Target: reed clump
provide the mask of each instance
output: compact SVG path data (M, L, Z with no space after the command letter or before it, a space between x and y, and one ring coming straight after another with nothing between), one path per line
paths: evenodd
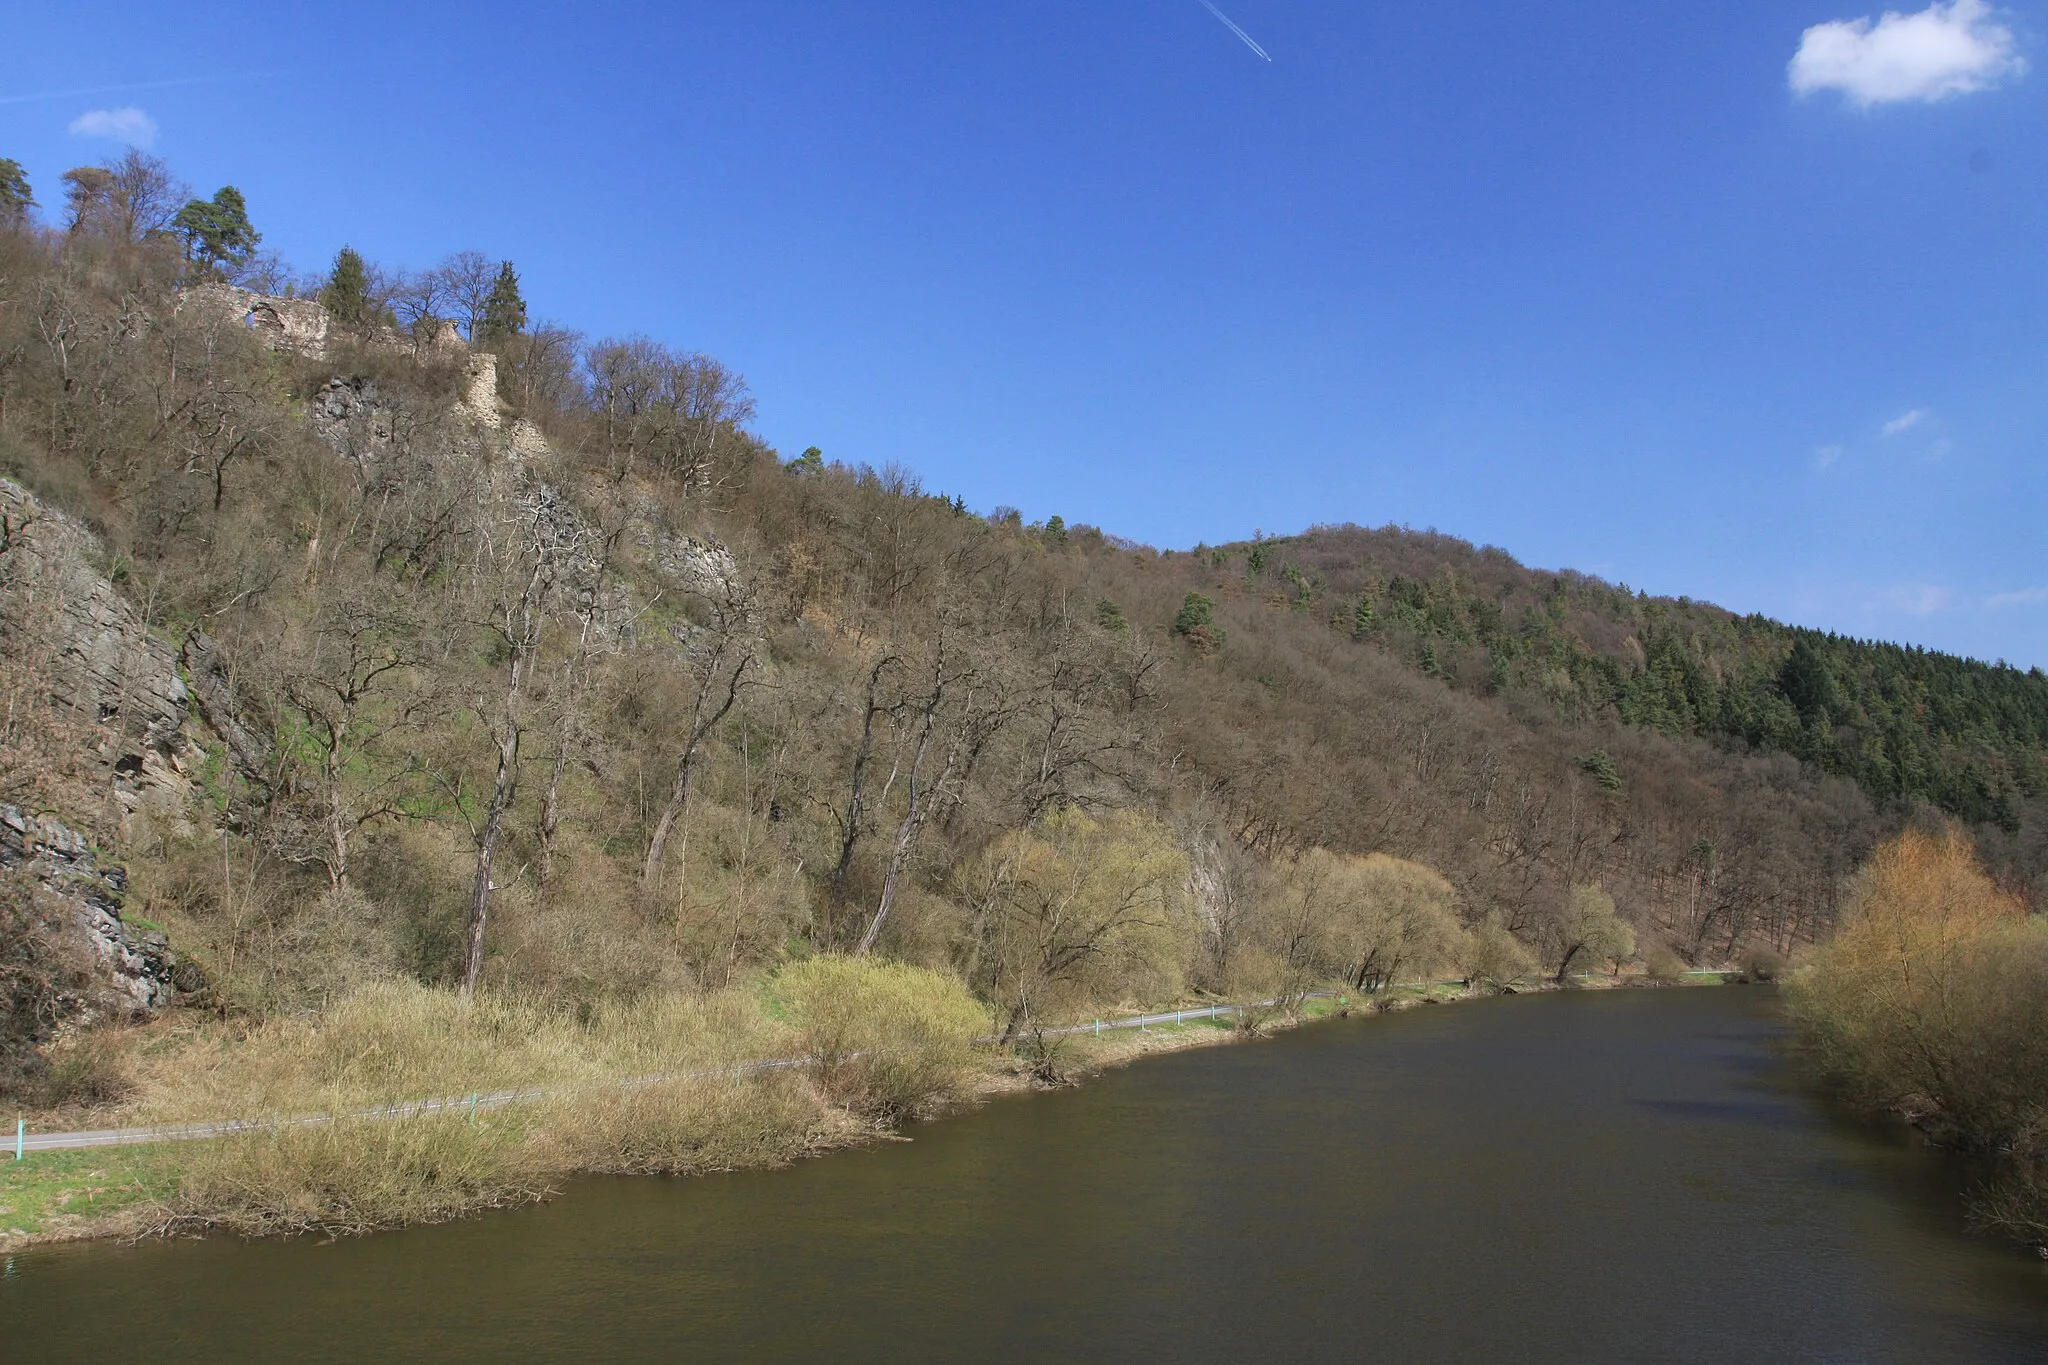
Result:
M574 1173L620 1175L689 1175L771 1167L857 1141L874 1130L828 1100L811 1078L794 1070L753 1075L693 1078L605 1090L548 1102L538 1115L532 1147L535 1160L545 1169Z
M550 1191L550 1175L533 1160L529 1114L484 1114L472 1119L458 1112L428 1114L385 1120L350 1118L314 1125L292 1125L195 1143L180 1152L178 1182L154 1220L155 1230L171 1233L218 1229L248 1235L321 1233L339 1235L448 1220L479 1210L537 1201Z
M379 983L310 1018L273 1020L238 1036L220 1027L137 1065L147 1092L140 1113L155 1122L256 1118L267 1127L178 1146L176 1189L154 1211L158 1230L344 1234L444 1219L542 1198L563 1179L580 1174L689 1174L765 1167L852 1143L959 1101L986 1065L987 1014L959 983L932 971L877 960L822 957L791 964L761 984L705 994L666 994L608 1002L579 1013L491 995L468 999L412 983ZM362 1110L429 1099L457 1100L451 1107L375 1117ZM463 1096L517 1090L513 1102L465 1106Z

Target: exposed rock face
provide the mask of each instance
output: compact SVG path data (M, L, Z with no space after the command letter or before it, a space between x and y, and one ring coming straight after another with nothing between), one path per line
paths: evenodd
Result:
M533 422L522 418L513 423L506 440L508 452L515 460L528 461L544 459L552 452L543 433Z
M308 404L308 418L316 434L339 455L365 470L393 452L398 436L398 412L383 400L374 382L363 378L337 377L328 381Z
M104 550L94 533L9 480L0 479L0 644L18 657L38 660L48 680L52 701L80 712L115 736L116 752L101 755L131 785L142 782L154 756L158 767L179 750L189 696L170 646L150 633L99 566Z
M758 632L760 625L750 586L743 580L737 562L729 550L713 541L655 531L648 532L652 556L662 578L686 594L703 599L726 628L737 628L749 634ZM691 653L708 647L716 631L680 621L670 627L670 636Z
M63 742L87 750L72 786L48 795L93 820L93 808L111 794L124 828L147 804L151 820L181 825L195 789L187 776L205 757L183 731L191 695L179 674L177 654L148 630L99 566L104 552L93 532L10 481L0 480L0 644L51 713L75 715L80 722ZM83 947L91 987L60 1002L66 1015L93 1019L141 1017L171 1000L176 963L162 935L132 930L120 916L125 879L119 868L101 863L83 834L61 820L0 804L0 868L23 869L62 907L63 933ZM77 761L78 753L28 750L33 762Z
M326 308L311 299L292 299L258 294L225 284L207 284L184 291L180 297L180 307L200 307L248 327L273 349L318 358L325 356L333 326Z
M685 591L719 603L745 596L738 567L730 551L712 541L654 533L651 546L658 566L663 575Z
M119 867L102 866L82 835L53 818L32 816L11 805L0 805L0 868L29 870L45 891L63 903L75 932L97 964L95 988L86 998L67 1001L65 1013L84 1016L86 1023L108 1018L133 1020L146 1017L174 1000L182 987L196 988L202 981L191 968L181 968L163 933L133 928L121 918L127 879Z

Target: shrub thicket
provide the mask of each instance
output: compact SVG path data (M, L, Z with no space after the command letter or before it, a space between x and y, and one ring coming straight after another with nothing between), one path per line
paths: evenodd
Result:
M2028 915L2023 900L1998 886L1980 866L1966 837L1952 830L1934 835L1911 830L1882 845L1851 885L1840 930L1791 993L1793 1011L1814 1060L1849 1096L1865 1106L1904 1113L1941 1141L2004 1159L2010 1184L1989 1196L2001 1225L2048 1235L2048 1205L2029 1206L2025 1193L2042 1189L2040 1163L2048 1154L2048 922Z
M856 958L821 956L790 964L777 973L766 991L772 1008L790 1024L797 1043L814 1068L828 1097L854 1114L884 1123L914 1117L957 1099L978 1065L977 1043L986 1039L990 1023L987 1011L954 979L925 968Z

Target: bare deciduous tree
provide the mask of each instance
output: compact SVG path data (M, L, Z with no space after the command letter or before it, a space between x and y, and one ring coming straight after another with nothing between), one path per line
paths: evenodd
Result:
M431 272L439 286L442 297L450 308L466 339L474 343L499 269L498 264L474 249L452 254Z
M477 856L471 894L461 991L472 995L481 979L495 856L519 784L522 740L527 724L527 703L553 597L569 561L581 551L587 534L549 488L532 488L519 499L516 515L502 523L486 548L489 553L481 580L484 611L480 623L494 640L503 660L499 694L489 706L480 701L476 710L490 728L496 753L493 783L481 825L474 828Z
M66 173L68 232L98 232L119 243L132 244L168 230L179 210L191 197L191 188L175 177L164 161L132 147L120 158L92 167L77 168Z
M419 645L419 622L405 607L372 587L338 590L317 607L309 630L284 635L282 656L274 661L277 690L296 720L302 742L284 746L283 753L311 751L319 792L321 844L310 856L325 867L332 887L349 885L351 843L357 829L394 811L407 761L380 752L381 743L420 722L431 702L428 692L405 685L424 661Z
M676 753L668 796L650 837L642 873L643 891L650 896L660 888L668 841L687 810L693 782L706 740L733 710L743 690L753 683L750 673L759 665L750 590L730 577L717 587L718 597L709 600L713 620L700 637L685 644L696 685L689 721Z

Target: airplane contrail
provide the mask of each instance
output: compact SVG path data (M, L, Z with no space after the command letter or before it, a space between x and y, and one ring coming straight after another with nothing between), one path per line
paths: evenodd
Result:
M289 71L267 71L188 77L174 79L127 83L29 94L0 95L0 106L137 90L159 89L223 81L234 81L286 75Z
M1252 52L1269 63L1273 60L1264 48L1209 0L1199 1L1223 24L1249 47Z

